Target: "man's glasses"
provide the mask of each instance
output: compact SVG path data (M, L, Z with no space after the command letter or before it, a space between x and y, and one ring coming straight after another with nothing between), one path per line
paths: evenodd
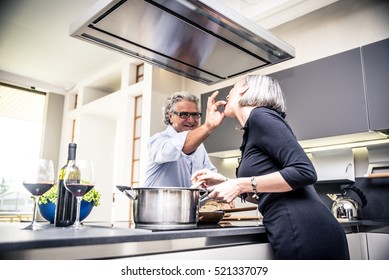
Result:
M173 111L172 113L178 116L183 119L189 119L191 117L194 119L198 119L200 118L202 114L197 112L192 113L188 112L177 112Z

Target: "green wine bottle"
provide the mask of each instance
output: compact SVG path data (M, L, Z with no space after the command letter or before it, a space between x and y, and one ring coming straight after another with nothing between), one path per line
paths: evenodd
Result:
M69 226L73 224L76 218L77 206L77 201L75 196L70 192L66 188L63 181L66 169L71 166L74 166L76 158L76 151L77 145L74 143L69 143L68 150L68 160L65 166L63 166L59 172L57 201L55 215L54 223L56 227L65 227Z

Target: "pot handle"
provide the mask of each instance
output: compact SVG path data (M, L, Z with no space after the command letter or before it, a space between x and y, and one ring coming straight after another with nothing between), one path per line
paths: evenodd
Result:
M126 186L117 185L116 188L122 192L126 195L132 200L136 200L137 199L137 195L132 191L130 187Z
M361 200L362 205L361 206L362 208L367 205L367 199L363 192L359 189L353 185L343 185L342 187L341 185L341 190L345 193L347 189L354 191L356 193L357 193Z
M199 203L202 203L210 199L208 196L209 195L209 191L207 190L206 189L204 194L200 196Z

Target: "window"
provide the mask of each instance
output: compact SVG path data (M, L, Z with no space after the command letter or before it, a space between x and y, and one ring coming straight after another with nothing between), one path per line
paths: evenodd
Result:
M132 141L133 145L132 168L131 175L131 187L138 187L139 185L140 162L140 154L141 134L141 130L142 108L142 95L135 97L134 120L133 133L133 137ZM130 226L133 218L132 211L132 206L133 202L131 199L130 204Z
M131 185L134 186L138 186L139 184L139 179L140 165L139 167L140 161L140 150L141 138L141 134L142 104L142 96L138 96L136 97L135 98L135 108L134 113L135 111L134 120L134 127L133 134L134 132L133 144L132 173L132 180Z
M137 64L136 78L136 82L138 82L143 81L144 75L144 65L143 63L138 65Z
M40 150L45 102L46 97L45 93L40 92L7 85L1 83L0 86L0 156L0 221L14 221L16 216L19 219L30 219L33 207L33 201L30 194L23 186L21 182L21 177L23 173L23 164L26 160L40 157Z

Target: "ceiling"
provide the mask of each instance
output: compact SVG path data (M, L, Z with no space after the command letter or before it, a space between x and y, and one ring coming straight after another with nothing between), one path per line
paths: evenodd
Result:
M39 90L50 91L63 94L71 90L81 81L121 61L134 59L101 47L73 38L69 36L69 28L70 24L93 5L97 0L2 0L0 6L0 81L20 85L26 87L33 87ZM224 0L225 3L264 28L270 29L339 0Z

